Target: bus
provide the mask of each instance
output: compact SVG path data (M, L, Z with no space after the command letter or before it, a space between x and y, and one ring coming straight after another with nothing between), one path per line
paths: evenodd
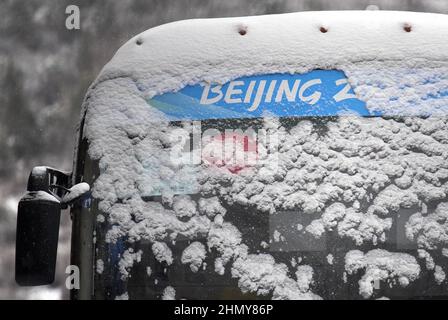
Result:
M448 297L448 44L448 20L447 15L389 11L340 11L332 12L305 12L277 15L180 21L156 27L135 36L121 47L90 87L83 102L72 173L43 166L32 169L26 194L19 203L16 260L16 282L25 286L50 284L54 279L60 211L69 206L72 220L71 264L79 269L79 285L71 289L72 299L289 299L439 299Z

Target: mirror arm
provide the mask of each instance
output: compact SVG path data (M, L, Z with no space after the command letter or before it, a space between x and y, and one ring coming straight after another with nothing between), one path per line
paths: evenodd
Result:
M61 171L50 167L38 166L40 167L34 167L29 176L27 190L30 191L43 191L48 193L54 196L58 199L61 200L64 195L71 186L71 178L72 174L68 172Z

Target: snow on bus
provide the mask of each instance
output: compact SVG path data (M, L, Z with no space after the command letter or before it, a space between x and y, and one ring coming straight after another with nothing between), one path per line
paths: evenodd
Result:
M293 13L276 16L217 19L175 23L150 30L125 45L105 68L90 91L84 105L86 112L84 135L89 140L89 157L99 161L100 171L92 190L107 229L106 241L110 244L125 242L129 248L120 265L124 288L117 298L132 298L133 288L126 285L134 266L146 255L155 256L156 267L168 270L179 264L195 275L204 272L234 279L242 293L277 299L310 299L351 297L374 298L389 294L395 296L417 295L416 285L428 286L428 272L439 289L436 294L447 295L445 274L448 270L448 119L448 43L440 39L448 33L447 16L406 13L376 12ZM249 124L276 134L278 147L264 154L262 162L236 170L200 163L173 161L172 152L180 143L169 139L174 129L192 130L194 120L200 120L202 126L245 130ZM310 115L271 112L283 101L325 109L327 105L334 106L322 91L305 91L320 83L314 82L299 92L307 82L290 82L278 92L282 82L271 77L278 74L297 79L324 70L344 73L350 86L349 98L363 108L363 112ZM197 98L192 113L181 119L175 117L179 110L165 107L178 93ZM183 298L182 287L168 281L160 291L159 298ZM237 115L228 117L224 112L210 118L211 107L222 102ZM257 227L264 220L265 235L257 234L241 222L240 212ZM400 27L404 21L414 24L413 32L407 35ZM242 38L234 29L244 21L248 33ZM330 32L321 35L317 26L325 22ZM358 283L356 293L346 296L352 282ZM150 243L149 250L141 252L137 243ZM151 265L150 278L157 282L156 268ZM208 114L200 113L201 101L206 105ZM204 148L214 141L199 139ZM181 241L186 241L185 248L177 255ZM177 184L184 187L183 193L171 186ZM165 41L167 33L172 37L169 46ZM256 117L245 117L255 111Z

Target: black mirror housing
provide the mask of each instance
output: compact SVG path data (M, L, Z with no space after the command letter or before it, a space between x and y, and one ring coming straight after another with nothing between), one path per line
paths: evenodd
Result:
M36 286L54 283L61 210L63 206L61 199L70 183L71 174L47 167L41 166L33 168L28 180L27 192L20 201L18 207L16 238L16 253L15 274L16 282L22 286Z
M16 243L16 249L15 278L17 283L22 286L34 286L50 284L54 282L58 241L61 209L60 201L52 195L44 191L28 191L20 201L18 207Z

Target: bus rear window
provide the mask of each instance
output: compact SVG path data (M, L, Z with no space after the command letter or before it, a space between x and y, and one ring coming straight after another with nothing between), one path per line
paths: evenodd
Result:
M447 119L438 117L376 117L343 116L339 117L297 117L184 121L171 122L157 142L149 136L135 143L141 145L142 172L134 182L140 193L115 202L97 225L96 242L98 247L96 280L104 284L106 294L135 298L194 299L265 298L284 299L430 298L446 296L445 276L447 261L448 234L447 223L448 204Z

